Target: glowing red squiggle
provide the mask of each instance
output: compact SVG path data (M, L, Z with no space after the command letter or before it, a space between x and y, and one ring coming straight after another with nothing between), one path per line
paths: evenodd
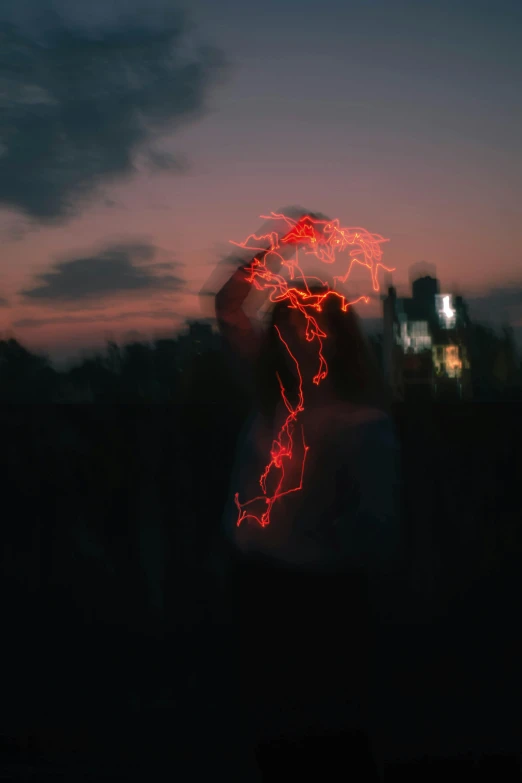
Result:
M329 296L339 296L342 311L346 312L348 307L361 301L368 302L368 296L361 296L350 302L334 288L338 281L346 282L355 263L370 269L374 291L379 291L378 270L395 271L381 264L382 252L380 245L388 240L377 234L371 234L362 228L342 228L337 220L323 220L310 215L303 216L298 220L274 212L261 218L285 221L290 230L281 238L276 231L260 236L251 233L244 242L232 244L255 251L256 255L247 270L247 281L260 290L270 290L270 302L289 301L289 308L298 310L306 319L306 341L317 340L319 367L312 380L317 385L327 376L328 368L323 353L323 340L327 335L320 327L310 311L321 312L324 300ZM302 489L305 464L309 447L305 442L303 427L301 426L303 452L299 485L284 489L285 465L291 463L293 456L293 433L298 417L304 410L303 381L299 365L276 325L279 338L296 366L299 382L298 400L294 408L288 399L281 378L277 375L283 402L288 412L286 420L272 444L269 461L259 480L262 494L242 503L237 492L234 498L238 511L237 525L248 519L264 527L270 523L270 515L275 502L289 493ZM298 252L301 247L307 255L312 254L325 264L333 264L337 259L337 254L347 249L348 245L353 246L349 254L351 259L345 274L333 276L333 287L314 276L305 276L298 262ZM289 285L283 276L268 269L266 263L271 256L288 268L290 280L294 280L297 272L304 284L304 290ZM288 261L278 251L285 246L295 246L295 259ZM318 281L325 293L312 293L308 283L313 280ZM276 476L275 488L271 489L266 485L273 472Z

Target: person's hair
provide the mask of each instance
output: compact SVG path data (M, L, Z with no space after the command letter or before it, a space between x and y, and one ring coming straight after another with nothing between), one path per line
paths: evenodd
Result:
M323 302L321 312L312 311L318 325L328 336L323 339L323 352L335 391L339 398L355 404L364 404L388 412L389 408L389 394L374 351L361 328L360 320L351 305L344 313L341 307L341 299L337 296L327 296ZM297 374L292 371L285 355L287 351L282 343L275 327L284 327L292 311L286 299L275 304L270 314L269 324L262 341L255 372L255 389L257 405L265 416L270 417L274 415L277 404L281 398L281 391L278 375L292 404L297 400L298 382ZM323 289L310 288L310 293L322 293Z

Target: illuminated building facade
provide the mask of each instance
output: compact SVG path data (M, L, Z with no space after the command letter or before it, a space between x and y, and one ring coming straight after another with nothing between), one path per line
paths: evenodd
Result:
M462 297L440 292L439 280L428 275L415 280L412 285L412 297L399 299L393 286L383 298L384 337L383 341L385 373L397 399L402 399L413 396L429 398L469 398L471 390L468 353L469 318L466 305Z

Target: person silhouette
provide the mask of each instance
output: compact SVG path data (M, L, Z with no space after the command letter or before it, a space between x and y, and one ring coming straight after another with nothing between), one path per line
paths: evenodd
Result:
M283 242L277 253L260 252L237 268L215 296L215 314L226 348L253 406L240 434L221 531L228 550L226 588L236 625L234 658L251 729L251 740L259 749L259 764L291 765L291 774L314 771L327 781L330 767L354 772L355 756L363 756L368 769L381 766L375 750L370 754L367 737L371 735L368 692L374 621L380 622L394 593L390 589L402 567L402 543L399 519L399 447L391 417L387 389L354 309L342 310L340 296L325 296L325 286L294 280L291 287L308 301L321 301L320 310L313 310L313 322L285 296L272 306L266 331L257 330L243 307L253 285L249 282L253 262L264 258L267 269L276 273L295 248ZM317 214L303 212L299 219L317 218ZM325 334L320 352L317 334ZM264 492L259 478L265 476ZM270 508L269 520L262 513ZM327 368L318 384L317 376Z

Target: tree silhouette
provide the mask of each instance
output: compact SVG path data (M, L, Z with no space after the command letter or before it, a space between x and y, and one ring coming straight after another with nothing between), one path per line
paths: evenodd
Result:
M59 374L51 366L48 357L41 355L33 354L21 345L16 339L0 340L0 402L23 403L52 402L57 388Z
M124 345L108 340L105 351L85 358L69 369L60 372L54 369L46 356L32 353L13 338L0 341L0 402L19 403L57 402L62 403L133 403L138 404L181 403L187 405L222 404L243 409L246 402L239 386L228 365L220 340L207 320L189 322L186 330L175 337L157 339L151 344L134 341ZM499 336L490 326L472 322L469 326L469 354L474 399L522 399L522 363L518 355L512 327L504 326ZM370 334L369 341L379 362L382 363L382 336Z
M491 327L476 323L471 326L470 345L470 358L473 395L475 399L486 399L491 400L520 395L521 379L521 365L515 345L513 331L510 327L503 327L501 336L497 334Z

